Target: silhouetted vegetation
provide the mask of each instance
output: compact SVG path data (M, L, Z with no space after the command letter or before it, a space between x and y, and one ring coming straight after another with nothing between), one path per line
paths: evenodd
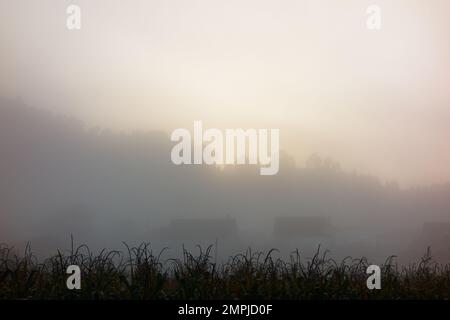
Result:
M91 248L118 247L121 240L135 244L144 239L151 239L154 250L167 246L179 248L181 242L187 245L213 243L217 237L222 249L228 253L242 251L248 246L267 249L275 246L285 253L295 246L305 251L313 243L322 243L340 258L347 254L355 256L365 255L377 260L391 254L395 254L408 261L421 254L422 248L433 246L435 258L442 262L450 262L449 243L450 184L426 186L418 188L400 188L394 184L387 184L374 177L340 168L339 163L323 155L313 155L302 165L289 156L289 149L281 155L281 171L274 177L261 177L256 166L226 166L222 169L206 166L176 166L170 160L170 152L173 145L168 132L127 132L111 131L94 128L75 119L64 117L46 110L29 107L19 100L0 99L0 242L8 243L23 251L27 241L32 241L34 254L48 256L57 247L65 247L68 233L89 243ZM331 219L323 231L306 220L302 231L297 222L289 233L280 220L286 217L302 219L311 217ZM210 219L220 220L225 218L235 221L236 226L219 225L213 228L200 226ZM295 242L296 233L317 238L330 235L329 239L312 239L311 243ZM194 226L186 220L199 219Z
M442 265L434 263L429 252L417 263L401 268L395 261L395 257L389 257L382 266L382 290L368 290L366 286L367 275L366 270L370 263L366 258L354 259L349 257L339 262L332 259L327 252L319 249L312 258L304 259L298 250L293 252L287 261L276 257L276 249L265 253L249 250L231 257L225 263L216 263L211 253L212 247L202 249L195 255L185 250L181 259L162 259L162 252L154 253L147 242L135 247L126 246L125 252L104 250L95 255L85 244L65 253L60 252L42 262L38 262L29 249L21 256L16 254L12 248L4 245L0 247L0 299L448 299L450 295L450 265ZM67 275L66 270L68 265L80 265L82 276L82 290L68 290L66 286Z

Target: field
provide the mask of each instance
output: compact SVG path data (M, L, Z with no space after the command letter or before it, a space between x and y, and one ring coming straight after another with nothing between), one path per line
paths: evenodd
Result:
M396 262L394 257L388 257L381 267L381 290L368 290L366 284L367 277L366 270L370 262L365 258L354 259L350 257L338 262L329 257L328 252L318 249L316 254L311 259L304 259L300 252L294 251L287 260L276 259L276 249L265 253L247 251L229 258L227 262L218 264L211 253L212 247L198 249L195 254L185 250L182 259L161 259L162 252L153 252L149 244L145 243L133 248L125 244L125 251L103 251L93 255L88 246L83 245L65 252L59 252L41 262L28 249L20 256L12 248L5 245L0 246L0 299L203 299L450 299L450 264L445 265L434 263L429 251L419 262L400 267ZM67 277L66 270L69 265L80 265L82 290L68 290L66 286Z

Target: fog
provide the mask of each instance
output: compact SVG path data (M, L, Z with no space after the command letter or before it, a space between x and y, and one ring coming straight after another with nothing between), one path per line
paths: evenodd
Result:
M397 255L406 261L425 253L427 246L432 246L437 259L448 259L448 228L450 220L450 184L411 188L400 188L395 184L384 184L375 177L342 170L337 161L312 154L304 166L296 166L288 152L282 152L279 173L273 176L260 176L258 166L232 165L219 168L210 166L175 166L170 159L170 151L174 143L170 141L169 133L156 131L125 133L90 128L76 119L27 106L19 100L0 99L0 148L1 152L0 179L0 241L23 249L28 241L36 253L45 254L70 246L71 234L77 244L87 243L93 248L120 248L122 240L133 245L148 240L157 251L167 246L175 256L183 246L193 249L195 245L217 245L217 255L224 256L244 250L249 246L256 250L280 249L280 254L287 254L297 247L307 254L316 250L318 245L328 249L336 256L355 255L381 259L391 255Z
M68 30L66 26L68 2L56 0L1 0L0 5L0 95L20 99L30 105L79 118L87 124L116 131L157 130L168 132L181 127L191 128L193 121L200 120L209 128L280 128L280 144L301 166L313 152L334 158L348 171L356 170L380 177L384 181L396 181L402 186L443 183L450 179L449 109L450 51L447 32L450 28L448 16L450 5L446 0L380 0L376 3L382 10L382 29L377 31L368 30L366 9L373 1L347 0L344 4L330 0L227 0L130 0L78 0L69 4L78 5L81 11L81 30Z
M183 246L195 250L195 244L216 246L214 252L219 258L250 248L254 250L279 249L282 256L297 248L309 256L320 246L336 256L367 256L379 262L391 254L408 263L425 253L429 245L436 260L450 260L450 90L449 2L444 0L422 1L418 0L376 1L382 11L382 28L376 31L367 29L367 8L373 1L247 0L156 0L150 1L76 0L69 2L81 9L81 29L67 29L67 2L55 0L1 0L0 5L0 240L22 251L30 242L33 251L43 256L71 245L71 235L76 244L86 243L94 249L123 247L123 241L134 245L148 240L157 251L168 246L167 256L178 255ZM171 132L181 127L190 130L197 119L208 128L279 129L281 150L279 174L261 177L258 166L244 165L208 166L204 165L176 166L171 160Z

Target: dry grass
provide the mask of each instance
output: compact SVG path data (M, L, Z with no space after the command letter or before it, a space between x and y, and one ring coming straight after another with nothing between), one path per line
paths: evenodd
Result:
M392 256L382 265L382 290L368 290L366 286L366 269L369 263L366 258L354 259L350 257L338 262L329 257L326 251L322 253L319 248L313 258L304 260L298 251L294 251L288 260L275 259L274 250L266 253L248 251L229 258L226 263L216 264L211 254L211 246L195 255L185 250L182 258L162 261L160 252L154 253L146 242L136 247L125 245L125 251L103 251L94 255L86 245L73 248L66 253L60 252L42 262L37 261L28 248L21 256L16 255L11 248L5 245L0 246L0 299L448 299L450 295L450 265L443 265L433 262L429 252L418 262L405 267L399 267ZM67 290L66 285L66 267L74 264L80 266L82 273L82 290Z

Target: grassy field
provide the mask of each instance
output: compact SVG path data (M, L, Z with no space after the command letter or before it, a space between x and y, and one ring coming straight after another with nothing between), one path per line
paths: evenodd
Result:
M366 286L366 267L371 264L365 258L355 259L350 257L338 262L329 257L328 253L319 249L313 258L304 260L299 251L294 251L286 261L276 258L275 249L267 253L247 251L229 258L226 263L216 264L211 253L212 247L201 249L195 254L185 251L181 259L161 260L161 252L154 253L149 244L144 243L136 247L125 246L125 251L103 251L94 255L87 246L83 245L64 253L59 251L53 256L41 262L27 249L23 255L17 255L12 248L5 245L0 246L0 299L450 299L450 265L441 265L434 262L428 253L419 261L403 268L397 265L394 257L389 257L382 266L381 290L368 290ZM82 290L68 290L66 286L67 275L66 270L69 265L80 265Z

